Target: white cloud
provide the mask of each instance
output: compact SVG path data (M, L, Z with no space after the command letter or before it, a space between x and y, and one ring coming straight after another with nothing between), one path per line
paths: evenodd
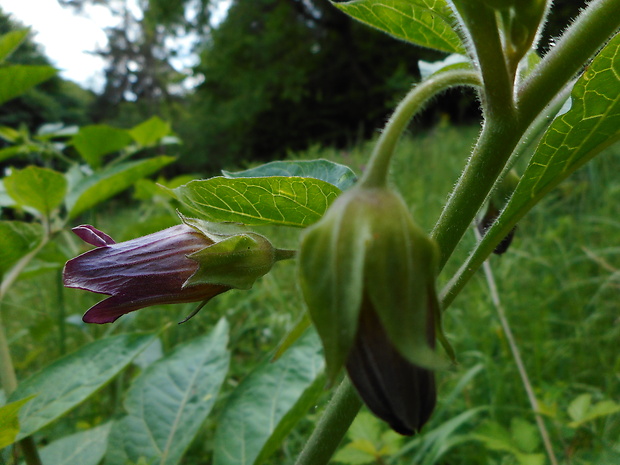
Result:
M15 19L32 28L35 41L40 44L44 52L54 66L58 68L62 77L76 82L94 90L101 90L104 84L104 78L103 71L105 64L102 58L88 53L104 47L107 43L107 39L102 27L112 24L112 18L104 7L93 7L88 12L92 19L75 15L71 9L61 7L56 0L2 0L0 6L5 13L9 13Z

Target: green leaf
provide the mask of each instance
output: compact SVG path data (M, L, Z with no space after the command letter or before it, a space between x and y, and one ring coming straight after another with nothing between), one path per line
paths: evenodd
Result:
M403 437L391 430L386 430L386 426L378 419L369 412L364 411L358 414L348 431L347 435L351 441L335 455L334 459L339 462L353 464L374 463L378 463L380 458L393 454L401 448ZM382 464L386 460L380 460Z
M604 400L592 405L592 396L586 393L579 396L572 401L568 408L568 414L573 421L567 425L572 428L578 428L585 424L598 418L614 414L620 412L620 405L611 400Z
M222 171L225 177L231 178L252 177L284 176L305 177L318 179L329 183L337 187L343 191L352 186L358 180L355 174L349 167L323 159L318 160L304 161L275 161L250 169L244 171L234 172Z
M524 453L533 453L540 446L540 434L538 428L523 418L516 417L511 420L511 425L510 430L516 446Z
M380 455L374 446L369 440L358 439L350 442L336 453L334 457L335 462L353 465L375 464L378 463L377 459Z
M7 147L0 149L0 161L11 158L22 153L26 151L24 146L19 145L15 146Z
M36 398L25 406L20 413L21 429L17 440L31 435L72 409L105 385L123 369L143 350L155 339L154 335L125 334L98 340L85 346L73 353L59 359L31 377L22 382L7 400L14 401L37 394Z
M35 396L30 396L30 397L19 400L0 407L0 449L6 447L14 442L20 429L18 416L21 408Z
M310 317L308 312L303 312L300 318L279 344L276 349L272 359L274 361L278 359L301 337L312 324Z
M44 231L41 225L37 223L28 223L16 221L0 221L0 281L3 274L7 271L19 260L38 246L43 238Z
M73 136L79 132L79 127L74 125L72 126L65 126L64 123L45 123L38 128L36 132L35 138L39 140L47 141L54 138L67 137Z
M576 83L571 93L572 104L570 110L555 119L544 135L524 174L515 194L517 198L523 197L523 200L538 199L605 148L620 139L620 94L617 90L620 86L620 34L617 34L599 54Z
M107 447L109 434L112 423L106 423L106 424L74 434L64 437L49 444L39 450L39 454L43 465L97 465L102 459L105 453Z
M471 435L472 438L481 442L490 450L503 451L509 452L513 454L519 453L518 449L514 446L512 437L508 431L501 425L493 421L486 421L477 429L476 433Z
M88 164L95 168L101 167L102 162L102 156L119 151L133 142L133 138L127 130L121 129L106 125L91 125L82 127L79 131L72 139L72 143L80 154Z
M0 69L0 105L24 93L33 87L49 79L57 74L57 70L49 66L40 66L12 65Z
M567 410L570 417L573 421L578 422L584 418L591 405L592 397L590 393L584 393L575 398L569 405Z
M15 171L4 179L4 185L8 194L20 205L34 208L47 217L48 215L63 202L67 189L67 182L63 174L50 169L33 166L29 166L23 170Z
M519 465L545 465L546 456L544 454L536 453L528 454L520 453L516 453L515 456Z
M0 36L0 64L4 61L16 50L26 37L30 31L27 29L21 29L19 30L14 30Z
M620 49L620 34L616 34L607 45L594 59L574 86L571 94L572 106L567 112L556 117L542 138L512 197L492 227L488 230L483 239L484 244L497 244L505 237L521 218L557 185L603 150L620 139Z
M169 123L162 120L156 116L153 117L128 130L131 137L139 144L144 147L152 146L171 132L171 128Z
M429 465L438 463L442 456L459 443L461 437L455 433L460 427L469 422L485 408L483 407L477 407L465 411L454 417L442 422L435 429L427 430L421 438L421 444L417 445L412 463L423 465ZM475 373L480 371L482 365L476 365L480 368ZM444 405L451 405L449 402Z
M128 188L139 179L152 174L175 160L172 156L161 156L142 160L117 164L80 179L70 191L65 202L70 218L74 218L81 213L110 198Z
M0 138L5 140L11 143L16 143L23 137L22 133L8 126L0 126Z
M229 222L239 222L249 225L271 224L287 226L305 227L319 220L330 205L341 192L338 188L324 181L311 178L285 177L270 177L229 179L224 177L217 177L206 180L196 180L172 190L177 199L202 216L212 221Z
M228 342L228 325L223 318L210 333L178 347L168 356L152 364L135 380L127 393L124 405L128 414L113 425L106 462L112 464L136 463L142 456L149 463L155 462L159 465L171 465L179 463L184 452L195 437L214 404L228 370L230 354L226 347Z
M320 341L314 332L309 332L274 363L267 359L261 364L232 392L221 414L215 435L214 456L214 465L248 465L260 463L276 450L285 436L301 419L305 417L323 390L324 380L321 375L324 363L320 350Z
M376 28L397 38L418 45L451 53L465 54L465 48L453 27L458 23L445 0L355 0L344 3L332 3L338 8L354 18L372 27Z

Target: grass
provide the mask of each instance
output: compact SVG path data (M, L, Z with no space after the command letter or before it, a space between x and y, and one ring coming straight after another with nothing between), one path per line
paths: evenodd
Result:
M604 153L554 191L519 224L514 243L507 253L490 261L507 315L521 350L560 464L620 464L620 415L601 416L572 428L569 408L579 395L590 393L594 403L607 400L620 402L620 362L618 357L620 276L620 224L617 207L620 202L620 147ZM402 441L400 451L383 459L392 464L500 465L538 463L535 455L545 453L537 437L532 412L481 273L470 283L445 314L445 327L460 361L456 369L438 374L440 406L422 435ZM2 309L20 379L53 361L64 347L68 352L90 341L111 333L154 330L183 319L193 308L192 304L151 308L121 318L116 325L100 327L64 322L66 335L61 345L58 320L59 306L64 302L64 313L74 321L99 298L85 292L58 289L58 271L21 279ZM223 315L231 323L232 366L222 400L248 371L269 354L304 310L295 279L295 263L282 262L249 291L229 292L217 298L188 323L170 328L161 335L165 351L206 331ZM407 138L400 143L393 170L393 182L409 203L417 223L430 231L477 135L478 128L443 127L424 135ZM45 432L52 439L82 423L95 424L120 411L119 397L124 379L106 389L99 398L84 405ZM315 148L289 157L296 159L325 158L350 165L359 174L373 146L362 144L349 150ZM129 238L126 224L131 224L138 207L119 210L115 203L88 220L114 237ZM313 413L287 440L273 464L291 463L317 414ZM214 421L210 419L204 434L192 446L186 463L206 463ZM263 228L259 229L281 247L294 247L299 231ZM445 282L474 242L473 234L468 235L439 280ZM447 422L467 412L472 414L451 430ZM148 228L149 217L144 217L140 235ZM423 446L434 452L416 457Z

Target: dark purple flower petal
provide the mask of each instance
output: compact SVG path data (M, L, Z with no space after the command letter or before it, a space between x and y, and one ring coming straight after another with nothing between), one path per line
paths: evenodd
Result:
M102 247L116 243L111 237L99 230L90 225L81 225L71 229L80 239L81 239L89 244L99 247Z
M200 285L186 288L180 293L173 295L155 295L145 298L134 300L129 296L119 295L110 297L98 303L89 309L83 316L83 321L87 323L94 323L98 324L111 323L123 315L142 308L154 305L194 302L208 300L231 289L225 286L207 285Z
M63 274L65 287L82 289L112 296L88 310L83 318L85 322L102 323L112 322L122 315L138 309L153 305L175 303L195 302L209 299L229 289L228 286L205 284L183 287L184 282L198 269L198 263L186 256L210 246L213 242L209 238L190 227L183 224L150 235L119 243L105 243L105 245L89 251L67 262ZM99 236L96 229L86 227L80 231L91 240L98 241L92 237L100 237L102 242L107 241L108 235ZM88 236L92 232L94 236Z
M397 432L404 435L412 435L419 431L428 420L436 404L436 391L433 371L416 366L403 357L391 343L367 297L360 313L359 327L355 341L346 363L347 373L363 401L374 414L385 421ZM433 331L432 324L429 331Z

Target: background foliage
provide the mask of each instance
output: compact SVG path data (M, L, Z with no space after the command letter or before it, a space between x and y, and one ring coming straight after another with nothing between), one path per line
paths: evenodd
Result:
M288 160L330 159L363 171L371 139L393 105L419 76L418 59L435 60L443 55L404 45L354 22L324 1L235 0L222 24L210 24L209 1L165 2L141 1L143 17L129 16L126 2L103 2L125 20L110 32L106 89L97 96L57 77L0 107L0 150L20 147L18 156L0 159L5 174L0 198L3 239L18 233L24 251L33 250L45 233L36 221L58 210L65 221L95 223L119 241L132 238L178 223L175 208L191 213L145 177L164 169L156 181L183 196L192 173L215 173L224 166L230 173L287 154ZM252 463L256 456L273 464L291 464L325 400L316 341L310 333L278 365L269 363L279 342L304 312L290 263L281 263L251 291L219 297L187 325L162 327L184 319L193 306L157 307L125 317L112 327L86 327L79 317L98 297L59 287L61 263L86 248L60 228L2 303L3 316L20 379L31 377L0 411L10 424L19 408L26 412L21 434L35 432L46 465L71 452L76 463L147 463ZM560 457L567 463L589 464L614 463L620 458L617 301L620 253L608 240L619 235L615 207L620 200L620 186L616 175L620 154L616 146L573 176L520 223L511 251L492 262L506 307ZM440 407L423 434L411 439L397 437L368 414L360 415L335 461L342 463L540 465L543 448L485 283L480 276L459 296L445 322L449 336L460 353L458 369L439 375ZM423 229L430 230L476 136L477 103L472 95L455 92L435 102L417 121L427 132L415 133L399 146L393 178ZM63 375L105 372L85 393L50 392L23 407L10 401L49 386L35 374L55 359L80 349L81 356L64 358L55 366ZM168 40L190 36L201 61L190 69L177 69L173 63L179 51ZM246 405L240 393L261 397L286 381L290 393L305 393L298 403L282 394L271 407ZM574 14L579 2L557 1L545 34L556 36ZM7 61L12 64L50 65L30 38ZM271 437L261 427L238 435L215 429L219 423L236 432L239 418L250 417L262 426L265 418L275 418ZM296 236L291 230L259 226L280 247L292 247ZM150 418L141 411L144 399L169 407L164 418ZM6 271L22 252L0 249L0 272ZM20 27L0 14L0 33ZM75 407L67 414L50 400L56 397ZM474 239L473 234L456 253L463 260ZM0 451L0 463L12 463L9 448ZM34 195L27 185L53 186ZM23 220L17 231L4 226L14 219ZM62 2L77 8L92 0ZM294 372L298 366L313 366L313 370ZM45 168L19 170L34 163ZM252 453L239 457L236 452L247 448ZM180 156L175 164L163 153ZM302 419L293 429L291 415ZM48 402L51 412L38 410ZM285 440L278 449L273 438Z

